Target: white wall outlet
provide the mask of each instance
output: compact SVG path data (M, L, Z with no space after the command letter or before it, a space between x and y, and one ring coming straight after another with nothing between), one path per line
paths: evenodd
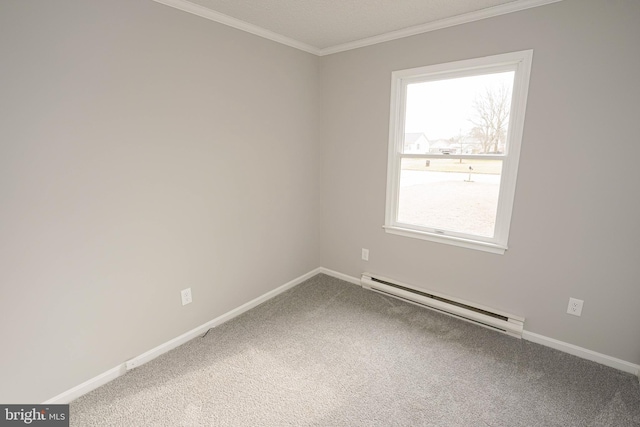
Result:
M183 290L182 289L181 294L182 304L183 306L188 304L192 302L192 295L191 288L188 288Z
M364 248L362 248L362 260L367 261L369 260L369 250Z
M127 370L128 371L137 367L139 363L138 362L136 359L131 359L125 362L126 371Z
M581 316L581 314L584 302L585 301L573 298L570 298L567 310L567 313L573 315L577 316Z

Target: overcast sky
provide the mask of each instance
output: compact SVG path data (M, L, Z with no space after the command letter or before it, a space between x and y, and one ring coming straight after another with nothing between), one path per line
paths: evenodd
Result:
M446 139L467 133L473 126L469 119L475 116L473 102L477 94L485 92L485 88L499 87L503 84L510 89L513 84L514 71L500 73L410 84L407 88L407 103L405 129L405 133L424 132L429 140Z

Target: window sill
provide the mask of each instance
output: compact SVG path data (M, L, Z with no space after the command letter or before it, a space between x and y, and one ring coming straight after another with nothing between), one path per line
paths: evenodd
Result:
M464 248L478 250L503 255L507 248L506 246L485 242L473 240L450 236L426 232L393 226L383 226L385 232L392 234L413 238L431 241L439 243L462 247Z

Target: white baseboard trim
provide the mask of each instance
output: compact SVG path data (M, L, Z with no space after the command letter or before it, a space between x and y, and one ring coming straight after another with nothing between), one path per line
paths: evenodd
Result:
M523 339L552 348L585 359L589 360L629 373L637 375L640 382L640 365L635 364L571 344L531 332L524 330L522 337ZM360 279L336 271L321 267L319 272L323 273L348 282L360 285Z
M126 373L127 367L132 368L142 365L202 334L210 329L228 321L311 278L317 274L322 273L356 285L360 285L360 279L323 267L319 267L224 314L177 337L150 350L72 388L42 403L45 404L66 404ZM626 372L637 375L640 382L640 366L632 363L534 333L524 330L523 339L549 347Z
M86 394L126 373L125 363L117 366L66 391L42 403L44 404L66 404Z
M66 404L126 373L127 368L131 369L140 366L204 333L208 330L230 320L303 282L308 279L322 272L322 268L317 268L290 281L285 284L254 299L212 320L160 345L103 373L44 402L43 404Z
M318 268L319 272L342 280L348 282L355 284L359 286L361 285L360 280L361 279L351 276L329 269L322 267Z
M599 363L603 365L636 375L640 378L640 365L635 364L584 348L541 335L531 332L525 330L522 337L523 339L552 348L585 359Z

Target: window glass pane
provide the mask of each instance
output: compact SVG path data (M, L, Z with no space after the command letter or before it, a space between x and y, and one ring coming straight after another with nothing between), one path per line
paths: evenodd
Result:
M515 71L505 72L408 84L406 102L405 134L403 148L403 153L412 154L498 154L505 152Z
M402 159L400 181L398 214L397 221L401 223L421 226L434 229L481 236L490 238L494 235L502 166L502 160L487 160L477 159L469 160L445 158L429 159L417 159Z

